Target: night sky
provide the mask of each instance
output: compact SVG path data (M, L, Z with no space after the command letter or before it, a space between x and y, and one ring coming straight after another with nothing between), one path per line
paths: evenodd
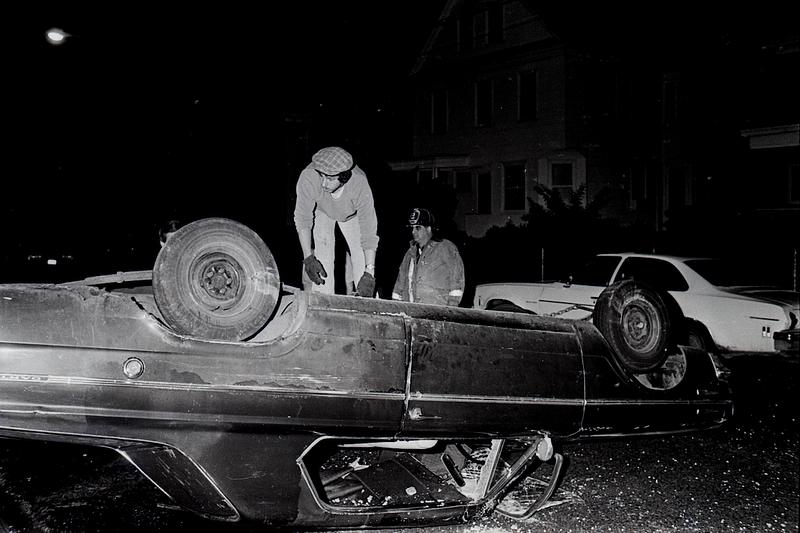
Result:
M442 0L409 0L392 7L383 2L269 2L258 8L232 4L161 5L136 2L91 9L66 2L3 9L6 49L14 51L5 69L7 152L4 168L3 224L15 228L4 253L5 259L37 251L87 254L102 249L157 246L156 226L167 217L227 216L242 221L262 233L271 231L285 237L287 159L316 149L311 141L357 146L362 138L379 144L384 133L375 126L389 124L388 114L442 7ZM311 122L317 137L310 140L287 137L287 116ZM45 40L46 29L60 28L71 35L58 47Z
M266 238L296 240L287 223L286 181L295 178L288 161L326 144L341 144L375 160L385 162L397 154L405 132L395 126L406 111L400 106L409 72L446 0L358 1L341 2L268 2L257 8L245 3L112 3L92 9L74 2L26 3L26 7L2 7L5 93L2 224L8 229L3 261L38 250L47 253L63 250L97 258L99 251L121 248L142 250L140 269L151 263L150 246L157 246L156 228L164 219L227 215L251 226ZM731 40L758 36L793 24L785 8L760 3L757 10L702 11L673 3L632 10L615 7L530 2L557 31L578 44L605 48L629 57L681 62L707 60L705 53ZM55 26L72 35L60 46L49 45L44 33ZM312 138L297 139L289 124L295 119L312 124ZM128 266L110 259L109 269Z

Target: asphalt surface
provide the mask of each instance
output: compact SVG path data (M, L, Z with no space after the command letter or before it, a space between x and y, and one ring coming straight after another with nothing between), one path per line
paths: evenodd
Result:
M800 463L798 459L798 360L773 357L740 357L728 361L736 404L734 420L721 429L687 435L600 441L565 446L560 450L570 458L565 478L552 500L555 504L523 523L494 514L460 526L417 528L415 532L442 533L653 531L745 531L749 532L798 531L800 500ZM229 532L249 530L233 524L212 524L170 507L168 500L114 452L58 444L0 440L0 532L155 532L195 530Z

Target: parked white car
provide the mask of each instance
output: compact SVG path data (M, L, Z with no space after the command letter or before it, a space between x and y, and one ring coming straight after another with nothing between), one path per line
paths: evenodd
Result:
M719 259L628 253L599 254L566 282L534 283L496 283L477 285L472 307L483 309L529 311L539 314L579 320L590 318L597 298L605 287L616 281L633 278L670 293L686 318L686 344L722 354L743 353L777 353L796 354L798 343L798 318L800 314L800 292L769 287L743 285L731 278L735 269L729 268Z

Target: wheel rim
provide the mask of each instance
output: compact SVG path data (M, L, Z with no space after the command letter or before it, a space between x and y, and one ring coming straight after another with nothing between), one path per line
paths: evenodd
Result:
M241 298L242 280L241 275L243 269L239 262L228 254L220 253L215 253L198 258L190 270L191 286L193 290L193 296L208 309L217 311L231 309Z
M645 353L653 349L657 344L657 336L655 332L659 331L660 325L657 314L650 306L638 302L625 307L622 316L623 335L626 343L633 349L641 353Z

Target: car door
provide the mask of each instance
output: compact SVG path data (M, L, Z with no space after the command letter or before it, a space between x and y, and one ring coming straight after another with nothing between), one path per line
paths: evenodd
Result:
M416 317L409 320L411 369L407 396L408 402L402 433L409 436L454 434L463 435L501 435L518 434L533 430L546 430L558 434L570 434L578 430L583 415L584 381L582 354L574 328L566 321L554 321L530 315L501 314L484 311L458 309L451 312L444 310L449 316Z
M541 315L578 320L590 317L598 296L609 283L620 260L620 256L602 255L594 258L571 276L569 282L553 283L546 286L540 297L539 307Z

